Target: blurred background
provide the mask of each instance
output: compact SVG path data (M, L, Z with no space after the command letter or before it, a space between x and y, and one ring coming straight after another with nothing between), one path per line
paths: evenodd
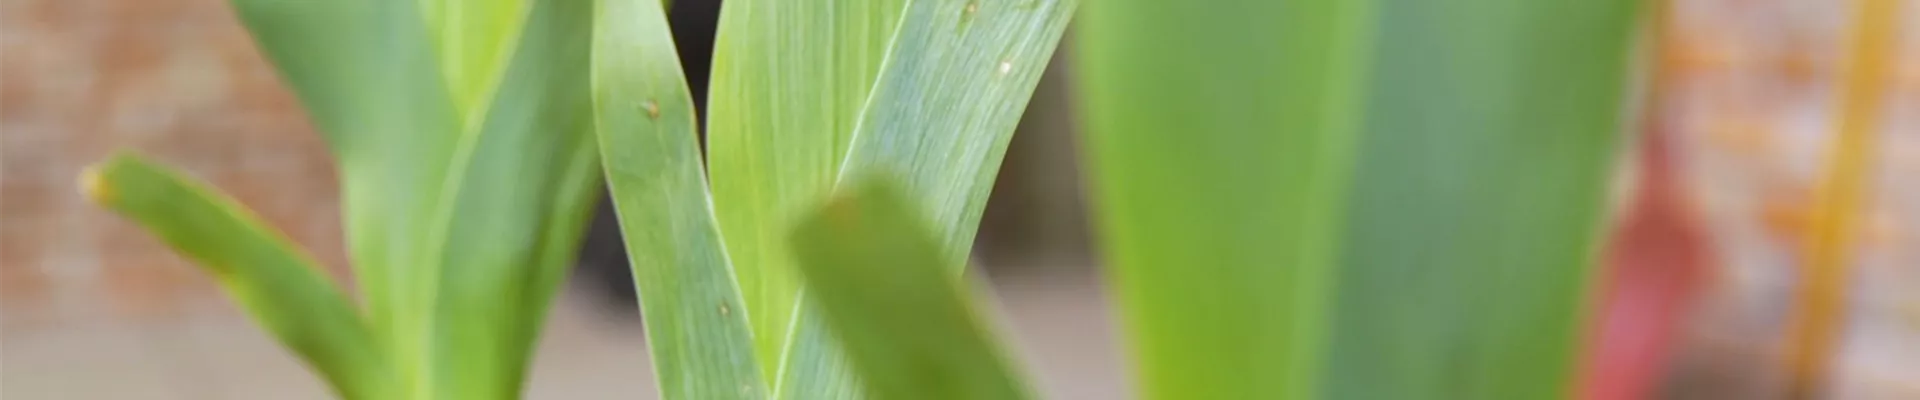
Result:
M73 184L80 168L120 148L133 148L215 183L314 252L339 277L346 269L332 166L317 135L220 0L5 0L0 11L0 296L0 399L323 399L324 387L222 298L213 281L134 226L84 202ZM1647 85L1639 101L1646 116L1618 165L1614 229L1601 267L1607 298L1596 300L1593 349L1627 348L1625 360L1649 360L1656 368L1635 368L1663 399L1748 399L1778 397L1786 369L1781 352L1814 202L1830 141L1849 2L1804 0L1673 0L1659 34L1649 35ZM1076 151L1069 38L1034 97L1000 173L974 257L983 289L996 296L1003 323L1049 398L1123 399L1125 372L1091 250ZM1894 71L1887 78L1886 118L1877 126L1871 203L1859 210L1862 232L1849 247L1855 255L1829 397L1840 399L1920 399L1920 28L1920 1L1907 0ZM532 378L530 399L636 399L654 395L639 323L611 215L602 215L582 251L580 266L551 319ZM699 97L718 1L679 0L670 18Z

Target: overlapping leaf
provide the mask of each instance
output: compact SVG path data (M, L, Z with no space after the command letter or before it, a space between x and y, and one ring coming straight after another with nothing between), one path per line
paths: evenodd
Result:
M1001 347L973 308L968 288L951 272L960 268L951 264L956 259L924 225L924 215L885 182L868 182L843 192L816 214L800 223L793 237L797 260L826 325L837 333L871 398L887 399L1014 400L1032 397L1006 360Z
M1076 4L1075 0L993 1L928 0L912 2L842 2L827 6L802 2L745 1L728 3L723 13L716 51L710 134L715 203L743 293L753 314L756 350L778 398L847 398L855 395L855 381L833 339L803 298L785 241L798 215L819 205L842 178L883 171L901 177L910 198L922 199L945 248L969 249L985 198L1012 131ZM956 252L953 265L963 265L965 252Z
M716 36L710 93L708 143L714 200L747 307L752 309L757 353L766 375L773 376L795 319L799 281L787 251L786 235L800 215L819 205L833 188L861 110L867 102L906 0L857 0L841 1L737 0L724 3Z
M542 314L573 254L598 172L593 143L588 136L586 79L588 3L578 0L495 1L484 4L366 0L307 2L234 0L239 15L318 125L339 163L350 251L369 317L366 323L395 383L379 395L424 398L497 399L517 397Z
M625 240L646 324L648 341L663 399L758 399L767 395L754 354L749 319L751 308L742 303L720 234L700 161L693 106L659 2L651 0L598 0L592 69L594 113L608 180Z

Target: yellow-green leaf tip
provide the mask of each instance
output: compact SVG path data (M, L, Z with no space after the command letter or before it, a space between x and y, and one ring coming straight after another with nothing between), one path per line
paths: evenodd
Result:
M96 204L103 205L112 203L114 193L104 181L104 171L114 160L109 161L89 166L83 169L78 178L78 185L82 194L90 201Z

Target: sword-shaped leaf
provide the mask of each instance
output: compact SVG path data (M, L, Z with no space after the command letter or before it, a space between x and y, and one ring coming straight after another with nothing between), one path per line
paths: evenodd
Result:
M754 354L749 310L739 294L717 224L701 165L692 103L660 3L655 0L598 0L592 69L594 113L608 180L625 239L662 397L666 399L759 399L767 395Z
M387 360L352 303L320 270L311 257L292 246L282 234L270 228L242 206L177 173L130 155L118 155L92 168L82 177L84 189L92 200L134 221L216 277L223 289L259 323L321 375L342 398L353 400L379 400L393 385Z

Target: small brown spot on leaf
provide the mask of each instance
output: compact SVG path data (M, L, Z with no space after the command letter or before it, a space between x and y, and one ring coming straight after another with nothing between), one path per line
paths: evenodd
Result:
M660 109L657 103L653 100L650 99L643 102L642 107L646 112L650 119L658 119L660 115Z

